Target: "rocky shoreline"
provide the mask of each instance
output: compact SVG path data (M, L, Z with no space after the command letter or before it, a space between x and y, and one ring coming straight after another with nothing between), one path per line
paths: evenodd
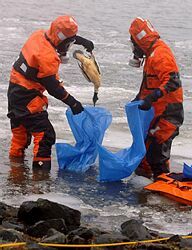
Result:
M63 248L64 249L118 249L122 250L127 249L164 249L169 250L186 249L192 249L192 232L189 238L185 239L177 235L162 235L157 232L152 232L142 225L142 222L132 219L125 222L121 225L121 232L105 232L100 230L99 228L91 227L91 225L85 225L81 224L81 213L77 210L71 208L45 199L39 199L36 201L31 201L23 202L19 208L13 207L0 202L0 245L8 243L26 242L26 245L17 247L17 249L28 249L32 250L49 249L62 249L62 247L44 246L38 244L39 242L52 244L79 244L84 245L91 244L95 244L131 242L147 240L150 242L129 245L97 247L82 248L75 247L71 248L67 247ZM166 237L167 239L163 241L153 242L151 240L163 238L161 237ZM4 249L10 249L5 247Z

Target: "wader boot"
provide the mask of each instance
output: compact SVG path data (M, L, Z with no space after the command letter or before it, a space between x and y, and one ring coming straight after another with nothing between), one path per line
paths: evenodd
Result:
M156 165L151 165L151 168L153 173L153 177L154 181L156 181L159 175L163 173L169 173L170 171L169 165L169 161L168 161L164 163L154 164Z
M32 169L41 169L50 170L51 168L51 160L40 160L38 161L33 161L32 167L34 168Z

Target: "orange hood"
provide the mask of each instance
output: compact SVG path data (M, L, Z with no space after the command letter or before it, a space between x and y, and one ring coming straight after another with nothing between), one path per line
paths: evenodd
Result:
M144 51L146 55L150 54L151 47L152 47L155 41L159 38L160 38L159 33L156 31L154 29L150 22L139 17L138 17L134 19L134 20L131 24L129 30L130 35L132 36L134 40L140 48Z
M67 38L72 37L76 35L78 30L78 26L75 20L72 16L60 16L54 20L51 24L50 28L46 32L46 34L53 44L56 46L61 42Z

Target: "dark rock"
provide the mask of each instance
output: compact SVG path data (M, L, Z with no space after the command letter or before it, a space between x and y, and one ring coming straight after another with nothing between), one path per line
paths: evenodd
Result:
M23 241L23 237L22 233L19 232L13 229L1 229L0 232L0 240L1 244L3 242L16 242L20 241L19 242Z
M70 238L71 240L74 236L78 236L86 240L87 241L92 240L94 236L94 231L93 231L90 229L88 229L84 227L81 227L77 229L70 232L67 236L67 237L70 242Z
M124 222L121 226L123 236L124 235L128 237L130 241L131 240L139 240L152 239L152 237L148 231L146 227L143 226L141 222L137 221L138 220L131 219L131 220Z
M0 203L0 217L3 219L9 217L17 217L18 210L19 209L5 204L1 202Z
M164 233L156 231L149 229L147 229L150 234L153 238L168 238L173 236L173 234Z
M47 232L47 233L45 237L49 237L55 235L58 231L56 229L52 228L50 228ZM59 233L60 233L61 232L59 232Z
M185 239L178 235L175 235L171 237L167 240L167 242L172 244L173 245L177 246L181 249L192 249L192 239Z
M81 213L77 210L75 210L66 206L44 199L39 199L35 202L36 201L28 201L23 203L20 207L18 213L18 218L26 224L28 225L32 225L39 221L52 219L56 219L60 218L64 219L66 224L69 229L70 230L77 229L80 225L80 221Z
M95 239L95 242L99 244L104 243L114 243L123 242L127 242L130 240L127 237L122 235L123 234L117 233L109 233L111 234L107 233L109 234L103 234L99 236Z
M192 239L181 239L180 245L181 249L192 249Z
M26 232L27 232L28 235L39 238L45 236L50 228L53 228L60 232L64 233L65 235L68 231L67 228L63 219L52 219L50 220L44 221L40 221L36 223L32 226L29 227Z
M143 250L178 250L180 249L176 248L173 246L165 244L153 243L149 243L151 244L146 244L140 245L140 244L132 248L128 248L130 249Z
M95 237L98 237L99 235L109 233L105 231L100 231L98 228L92 227L91 229Z
M185 243L181 236L177 235L173 235L175 236L171 236L167 241L167 243L180 249L180 247L182 250L183 248L184 247L181 248L181 244L183 247L185 244Z
M69 242L67 239L66 244L73 244L77 245L88 244L84 241L86 240L82 238L77 235L75 235L72 239L71 238ZM66 248L62 248L64 249L73 250L71 249L76 250L83 249L87 250L91 250L93 248L89 247L84 248L80 247L82 248L76 247L68 247Z
M85 242L86 244L85 239L82 238L77 235L75 235L71 240L71 241L67 243L76 244L85 244Z
M177 235L174 235L170 237L167 241L168 242L181 242L182 239L181 236Z
M4 219L2 222L2 225L4 228L15 229L15 230L23 232L24 230L24 225L22 223L18 222L17 218L6 218L8 219Z
M51 228L51 229L48 230L47 234L41 241L41 242L50 243L65 244L66 242L66 236L62 233L61 233L56 230Z
M109 234L109 233L107 234L103 234L96 238L95 242L98 244L112 243L116 243L127 242L130 240L128 238L119 233L113 233ZM120 245L122 246L118 246L112 247L113 246L107 247L102 247L102 250L121 250L132 249L130 248L126 248L126 246L124 246Z

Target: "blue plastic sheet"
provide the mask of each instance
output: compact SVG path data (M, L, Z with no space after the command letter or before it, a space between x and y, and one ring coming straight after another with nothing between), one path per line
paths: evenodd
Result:
M186 178L192 179L192 165L190 166L185 163L184 162L183 171L183 176Z
M77 115L73 115L70 109L67 110L66 114L70 127L75 138L76 142L75 146L70 145L65 143L56 143L56 150L58 163L60 169L66 169L70 171L80 172L84 172L89 169L89 168L95 161L98 154L97 145L101 144L106 130L111 123L112 119L110 112L103 108L97 107L84 107L84 111Z
M141 101L136 101L138 102L134 102L128 103L125 107L127 117L130 130L133 138L133 142L130 148L126 148L116 153L112 153L101 145L98 146L99 156L99 172L98 181L116 181L130 176L133 172L138 166L146 153L145 143L144 142L150 123L154 116L154 112L152 108L148 111L143 111L137 108Z

